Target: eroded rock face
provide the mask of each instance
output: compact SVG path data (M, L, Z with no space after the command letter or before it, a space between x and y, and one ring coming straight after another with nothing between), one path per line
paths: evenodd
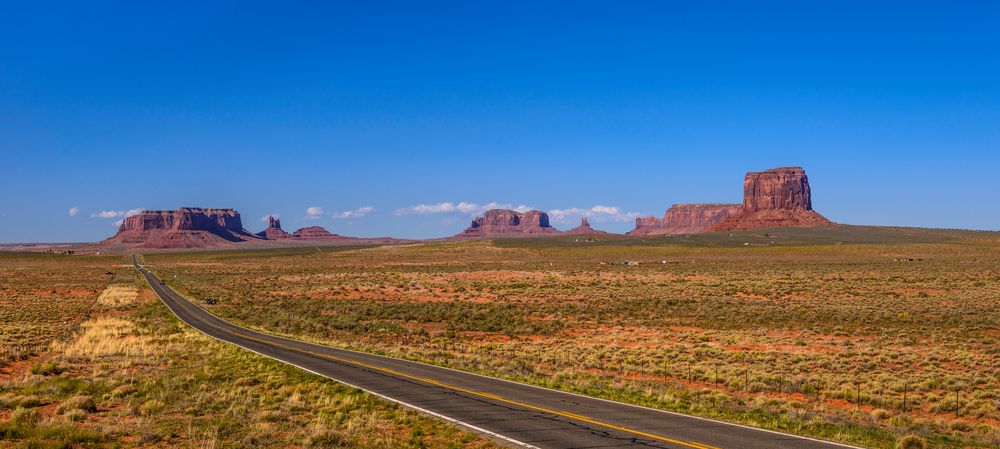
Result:
M743 230L773 227L791 227L812 226L832 223L812 209L811 191L805 171L800 167L783 167L759 172L747 173L744 183L744 195L742 207L738 212L710 229L716 231Z
M663 222L660 218L653 216L636 217L635 224L635 228L625 234L636 236L648 235L657 230L662 229Z
M476 217L468 228L455 236L472 238L481 237L511 236L550 235L556 235L562 233L549 225L548 215L543 212L534 210L523 213L505 209L492 209L485 212L482 217Z
M233 209L223 208L203 208L186 207L176 210L144 211L125 218L120 226L117 234L101 243L120 244L133 247L152 248L197 248L223 245L229 242L238 242L258 238L243 228L240 214Z
M280 220L273 216L268 216L268 227L255 235L270 240L293 238L294 236L288 233L281 228Z
M721 222L730 216L736 214L740 209L740 205L736 204L675 204L667 210L664 216L661 229L653 231L652 234L688 234L705 232L709 228Z
M607 231L596 230L591 227L586 217L581 219L581 224L574 228L563 232L564 234L573 235L592 235L607 234Z
M343 238L342 236L332 233L320 226L311 226L298 229L292 235L298 238L305 239L334 239Z

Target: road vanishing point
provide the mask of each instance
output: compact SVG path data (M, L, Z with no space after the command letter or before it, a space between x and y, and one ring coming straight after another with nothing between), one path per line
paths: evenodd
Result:
M133 263L162 302L184 323L211 337L367 392L454 424L509 447L546 449L591 448L754 449L839 449L856 447L601 399L524 384L412 361L330 347L276 336L247 329L219 318L172 290L133 258Z

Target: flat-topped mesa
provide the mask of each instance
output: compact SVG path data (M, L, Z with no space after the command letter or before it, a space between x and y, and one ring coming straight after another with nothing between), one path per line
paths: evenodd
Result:
M485 212L482 217L476 217L468 228L456 235L456 237L471 238L505 236L530 236L557 235L562 233L550 225L548 215L543 212L535 210L522 213L513 210L501 209L492 209Z
M571 235L596 235L607 234L607 231L596 230L591 227L587 218L585 217L581 219L581 224L574 228L563 232L564 234Z
M320 226L311 226L298 229L292 235L297 238L304 239L320 240L321 239L340 239L345 237L332 233Z
M757 172L746 173L744 184L744 195L742 207L738 212L709 229L715 231L746 230L751 229L777 227L798 227L831 224L829 220L812 210L811 191L805 171L802 167L783 167Z
M124 219L116 234L102 243L149 248L194 248L220 245L229 242L235 242L258 238L243 228L240 214L232 208L206 208L184 207L176 210L141 211Z
M281 228L280 219L273 216L268 216L268 227L255 235L270 240L293 238L293 234L289 234Z
M736 214L740 209L740 204L674 204L665 213L661 228L650 233L653 234L689 234L705 232L709 228L721 222L730 216Z
M652 216L636 217L635 224L635 228L632 230L626 233L627 235L638 236L648 235L654 231L662 228L663 222L659 217Z

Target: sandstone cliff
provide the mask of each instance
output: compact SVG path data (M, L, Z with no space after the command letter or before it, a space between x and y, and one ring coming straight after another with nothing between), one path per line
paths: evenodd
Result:
M548 215L543 212L534 210L523 213L505 209L492 209L485 212L482 217L476 217L468 228L456 235L456 237L469 238L507 236L557 235L562 233L549 225Z
M736 214L741 206L737 204L675 204L665 212L661 229L652 231L651 234L688 234L705 232L709 228L721 222L730 216Z
M230 242L238 242L259 238L243 228L240 214L232 209L220 209L186 207L176 210L144 211L124 219L116 235L102 242L106 244L119 244L130 247L149 248L194 248L220 246Z
M563 232L563 234L572 235L592 235L607 234L607 231L596 230L591 227L587 218L581 218L581 224L577 227Z
M812 209L811 191L805 171L800 167L783 167L764 171L747 173L744 182L744 196L742 206L738 212L709 229L715 231L741 230L774 227L791 227L812 226L832 223Z

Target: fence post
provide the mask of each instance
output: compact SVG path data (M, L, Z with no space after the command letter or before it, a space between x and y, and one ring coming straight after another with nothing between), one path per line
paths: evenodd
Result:
M745 369L745 391L749 391L749 368Z
M960 410L959 395L959 391L960 391L958 386L956 386L955 393L955 418L959 417Z

